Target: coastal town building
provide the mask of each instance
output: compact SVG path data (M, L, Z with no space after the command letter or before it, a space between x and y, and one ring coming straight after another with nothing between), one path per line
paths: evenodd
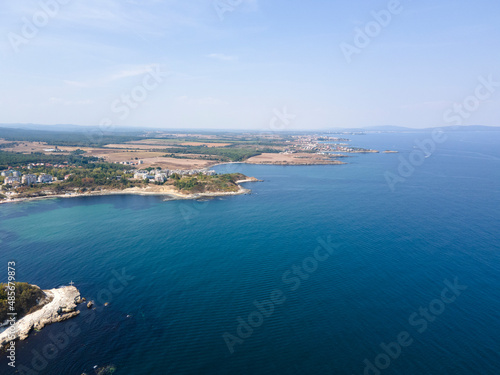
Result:
M143 164L143 161L141 160L137 160L135 161L124 161L116 162L116 163L124 165L133 165L131 166Z
M190 170L173 170L169 171L171 176L172 175L175 174L183 176L186 175L194 175L201 174L211 176L216 174L216 172L212 170L198 169L192 169Z
M155 182L159 182L162 183L166 181L168 177L169 176L165 173L156 173L154 178Z
M153 180L156 182L164 182L170 177L175 174L181 176L192 176L200 174L211 176L215 175L217 173L213 170L197 169L192 169L190 170L153 170L150 172L146 170L139 170L129 171L129 173L133 173L134 179L139 180Z
M12 176L13 177L21 177L21 173L19 171L8 169L10 170L5 170L1 172L1 176L6 177Z
M5 177L4 184L5 185L9 185L17 183L20 183L20 179L21 178L10 175L10 176Z
M148 171L136 171L134 174L134 179L140 179L144 180L148 179Z
M48 183L58 180L52 176L47 174L43 174L43 173L38 176L34 174L22 174L21 172L14 170L5 170L1 172L1 176L4 177L4 185L21 184L26 185L30 185L38 183Z
M42 173L38 177L38 182L41 183L49 183L53 181L53 176Z
M36 175L32 174L25 174L27 175L23 175L21 179L21 183L27 185L36 184L38 179L38 178Z

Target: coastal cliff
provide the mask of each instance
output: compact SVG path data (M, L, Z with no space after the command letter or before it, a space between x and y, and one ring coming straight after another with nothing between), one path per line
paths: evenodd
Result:
M44 306L34 312L23 317L14 323L2 328L4 329L0 334L0 350L9 343L18 339L23 340L27 338L32 329L40 330L47 325L69 319L79 314L76 308L80 298L80 294L77 288L73 286L67 286L43 291L46 296L44 300L39 302Z

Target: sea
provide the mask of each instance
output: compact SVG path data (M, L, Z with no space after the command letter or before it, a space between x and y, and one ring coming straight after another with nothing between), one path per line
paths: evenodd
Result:
M281 166L230 164L215 167L219 173L240 172L263 181L243 184L252 194L188 201L172 200L154 196L108 196L52 199L0 205L0 281L6 282L8 262L15 261L17 281L25 281L49 289L74 283L85 299L95 301L95 310L79 304L80 316L49 326L17 343L14 369L4 354L0 359L0 374L116 374L139 375L164 374L233 374L460 375L499 375L500 369L500 132L457 131L440 133L421 132L349 134L352 146L398 151L398 153L350 154L343 165Z

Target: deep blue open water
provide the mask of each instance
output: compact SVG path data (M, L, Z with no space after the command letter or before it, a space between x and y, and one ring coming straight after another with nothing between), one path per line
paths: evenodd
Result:
M96 311L81 306L82 313L74 319L49 326L17 345L17 370L27 374L95 374L94 367L114 366L117 374L371 374L451 374L500 374L500 132L461 132L447 134L447 142L437 144L436 150L402 178L397 169L402 159L419 160L414 148L415 140L430 139L426 133L352 135L354 146L399 150L400 154L372 154L352 156L347 165L301 167L234 165L217 167L219 171L239 171L265 181L246 184L253 194L202 201L165 201L160 197L120 196L46 200L0 206L0 280L5 282L8 260L16 260L18 279L49 289L74 281L84 297L96 300ZM68 330L69 324L73 334L66 343L60 336L59 347L51 346L51 338ZM400 178L392 190L385 179L386 171ZM0 374L13 373L4 357L0 359Z

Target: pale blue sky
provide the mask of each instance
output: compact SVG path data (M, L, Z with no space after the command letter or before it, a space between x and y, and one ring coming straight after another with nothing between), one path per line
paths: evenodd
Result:
M389 1L275 0L244 0L220 18L211 0L4 0L0 6L0 74L0 123L25 123L97 125L101 122L119 126L136 126L174 128L198 128L269 129L276 110L295 115L278 128L287 130L390 125L425 127L458 124L500 125L500 86L480 89L480 99L473 101L481 76L500 83L500 3L496 0L457 1L401 0L398 14L393 14L390 22L348 61L341 49L342 42L353 45L357 27L363 29L375 19L372 12L388 9ZM26 19L31 20L38 16L35 36L22 29ZM453 105L467 99L466 110L459 114ZM41 11L41 4L57 3L59 9ZM155 81L149 72L159 68L162 75ZM124 101L121 95L135 93L131 102ZM230 0L217 0L220 8ZM145 78L147 90L142 86Z

